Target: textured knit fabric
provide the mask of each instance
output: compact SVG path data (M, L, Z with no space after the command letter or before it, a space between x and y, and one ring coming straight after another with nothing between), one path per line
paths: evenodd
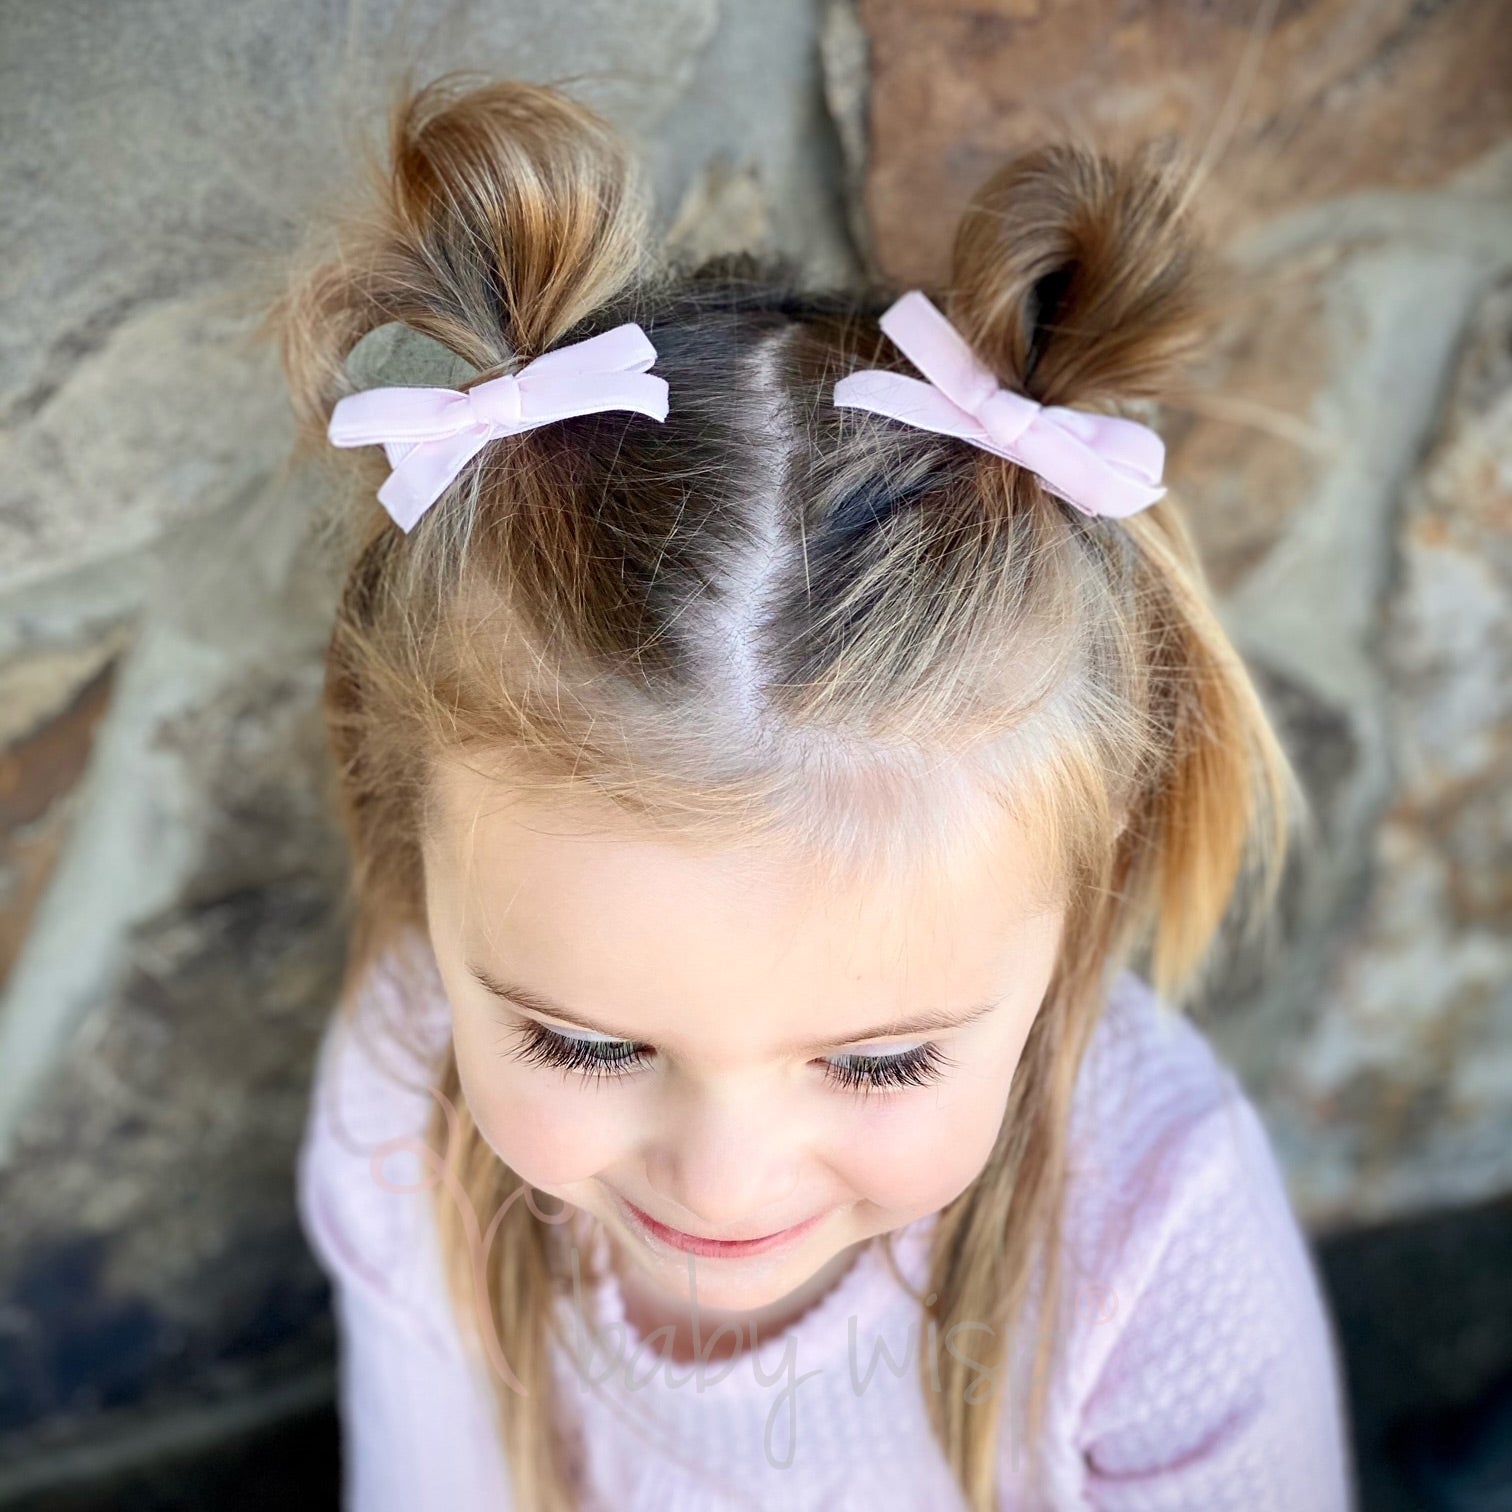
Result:
M1196 1026L1165 1008L1138 976L1118 976L1078 1080L1072 1123L1073 1168L1066 1203L1066 1291L1056 1369L1050 1378L1041 1485L1029 1486L1028 1456L1004 1417L998 1453L999 1506L1006 1512L1091 1508L1112 1512L1342 1512L1354 1505L1336 1346L1314 1267L1258 1114ZM615 1280L579 1285L559 1303L567 1345L554 1348L555 1388L580 1440L584 1512L943 1512L965 1507L930 1429L916 1346L925 1316L872 1243L824 1298L785 1331L728 1360L686 1365L660 1360L627 1322ZM445 1291L419 1156L403 1142L421 1133L435 1104L425 1086L450 1033L450 1010L425 945L429 989L403 1002L384 973L371 980L365 1004L401 1015L417 1036L410 1050L332 1019L321 1048L297 1171L301 1224L332 1285L338 1330L344 1512L506 1512L515 1506L499 1441L489 1367L465 1350ZM891 1236L903 1276L923 1293L931 1217ZM966 1336L958 1350L975 1359L984 1353Z

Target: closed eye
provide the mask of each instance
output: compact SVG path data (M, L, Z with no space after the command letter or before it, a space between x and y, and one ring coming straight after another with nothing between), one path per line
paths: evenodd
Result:
M857 1090L885 1089L922 1086L938 1079L953 1063L934 1041L924 1043L889 1055L865 1055L849 1054L822 1062L838 1085Z
M648 1062L651 1051L636 1043L577 1031L565 1032L550 1029L534 1020L522 1018L512 1025L520 1039L511 1055L525 1063L542 1065L582 1074L594 1081L622 1075Z
M513 1024L518 1043L507 1053L522 1062L564 1070L597 1082L623 1077L647 1065L655 1054L653 1047L581 1031L557 1031L534 1020L522 1018ZM863 1093L928 1085L955 1064L934 1041L926 1041L892 1054L845 1054L819 1061L834 1086Z

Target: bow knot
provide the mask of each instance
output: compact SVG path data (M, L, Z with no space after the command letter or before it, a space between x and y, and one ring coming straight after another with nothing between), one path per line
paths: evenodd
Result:
M880 317L881 328L930 381L878 369L859 370L835 383L833 404L867 410L934 433L954 436L1021 465L1038 476L1048 491L1089 515L1128 516L1163 498L1164 443L1153 430L1135 421L1065 407L1043 406L1029 397L1001 387L961 335L921 291L904 294Z
M515 374L506 374L475 386L465 394L475 424L505 429L515 427L523 417L520 378Z
M1041 413L1042 406L1031 398L1000 387L994 383L990 392L975 405L962 407L977 418L983 429L999 450L1005 452L1016 445L1029 427Z
M407 534L474 456L493 438L596 412L627 409L664 422L668 409L668 384L648 371L658 355L641 327L631 321L593 337L547 352L516 372L487 380L467 391L418 385L377 387L346 396L335 405L327 432L331 443L342 448L383 444L392 469L377 498Z

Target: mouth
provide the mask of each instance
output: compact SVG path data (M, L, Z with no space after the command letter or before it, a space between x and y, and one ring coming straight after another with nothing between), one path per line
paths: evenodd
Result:
M636 1227L653 1241L700 1257L733 1259L770 1253L794 1244L817 1226L825 1216L821 1213L793 1226L755 1238L732 1240L718 1240L690 1234L661 1223L622 1197L620 1201Z

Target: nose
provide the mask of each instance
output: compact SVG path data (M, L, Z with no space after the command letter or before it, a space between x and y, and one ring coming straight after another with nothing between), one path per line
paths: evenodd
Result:
M810 1216L792 1211L791 1198L799 1183L803 1163L795 1121L783 1118L769 1096L751 1088L744 1092L687 1090L678 1107L644 1154L649 1187L665 1201L654 1217L708 1237L759 1237Z

